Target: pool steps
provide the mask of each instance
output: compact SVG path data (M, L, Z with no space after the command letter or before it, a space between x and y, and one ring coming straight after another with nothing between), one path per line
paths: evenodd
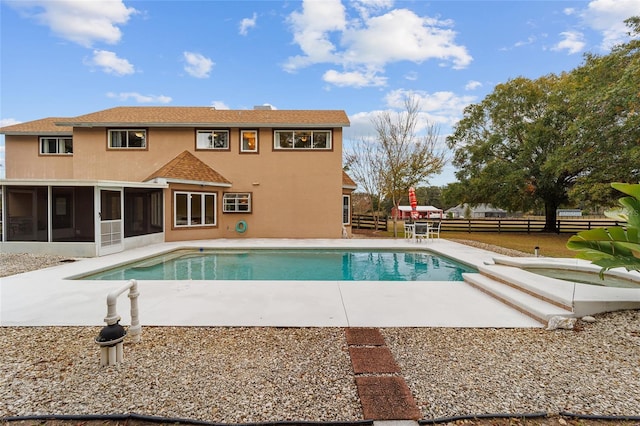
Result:
M558 288L557 280L550 281L539 275L529 273L518 268L499 265L486 265L478 267L479 273L466 273L462 275L465 282L541 323L546 326L551 317L556 316L571 317L575 316L572 307L572 291L569 285Z

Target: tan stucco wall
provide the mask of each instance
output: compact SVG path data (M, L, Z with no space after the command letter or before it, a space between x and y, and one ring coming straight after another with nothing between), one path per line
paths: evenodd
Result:
M230 151L195 151L195 128L150 128L147 134L148 150L107 150L107 130L103 128L75 128L74 133L74 153L72 157L57 158L38 156L38 137L6 136L7 178L27 178L142 181L185 150L189 151L232 183L230 188L173 185L165 191L165 229L167 241L218 238L252 238L265 237L288 238L340 238L342 234L342 158L342 128L333 129L332 151L273 151L273 128L259 129L259 154L239 153L239 128L230 129ZM172 229L173 191L176 187L193 191L212 191L218 193L217 218L217 227L196 229ZM253 210L251 214L222 213L222 192L251 192L253 196ZM245 234L236 233L235 228L238 220L244 220L248 225Z
M39 155L39 136L5 136L5 178L10 179L68 179L73 178L74 157L69 155Z

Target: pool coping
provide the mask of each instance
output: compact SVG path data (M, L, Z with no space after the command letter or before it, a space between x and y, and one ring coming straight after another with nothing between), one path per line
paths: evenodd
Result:
M139 281L140 320L143 326L258 326L303 327L491 327L521 328L542 327L540 323L465 283L433 282L310 282L290 281L284 282L264 281ZM123 285L124 281L97 281L69 280L65 278L182 247L225 248L315 248L426 249L479 269L493 264L496 253L442 239L419 242L401 239L345 239L339 240L317 239L223 239L155 244L102 257L85 259L53 267L3 278L0 283L0 326L40 326L103 325L107 294ZM118 311L124 324L129 324L129 303L123 295L118 300Z

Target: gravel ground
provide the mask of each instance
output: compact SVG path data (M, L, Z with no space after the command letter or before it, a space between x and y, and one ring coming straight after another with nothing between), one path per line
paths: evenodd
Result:
M9 253L0 253L0 277L8 276L52 266L58 265L65 262L72 261L74 260L66 256L47 255L27 254L23 253L19 254Z
M336 328L233 328L211 327L145 327L141 344L125 344L125 361L118 366L100 368L99 349L93 340L99 331L98 327L0 327L0 417L41 414L81 414L134 413L230 423L281 421L344 421L363 420L343 329ZM624 416L640 416L640 311L624 311L598 315L594 324L579 322L575 330L506 329L387 328L382 332L425 419L462 415L492 413L570 412L580 414ZM0 254L1 272L22 271L58 263L66 258Z

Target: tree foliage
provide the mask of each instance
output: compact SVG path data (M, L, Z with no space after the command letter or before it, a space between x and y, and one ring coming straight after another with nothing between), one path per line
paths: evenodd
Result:
M640 184L613 183L612 187L628 195L618 201L622 207L616 210L607 212L607 216L628 223L625 227L620 226L594 229L580 232L576 235L571 237L567 243L569 249L578 251L577 257L589 260L602 268L600 272L601 279L606 270L618 267L624 267L629 271L633 270L640 271Z
M617 46L606 56L587 55L584 65L573 71L568 77L568 96L572 119L569 129L572 144L567 153L568 166L581 172L580 177L571 189L569 194L572 199L593 204L608 204L617 196L608 183L617 181L626 182L639 182L640 175L640 39L633 39L627 43ZM626 20L633 34L640 36L640 16Z
M459 168L457 174L460 184L455 189L465 192L465 197L459 201L473 204L486 202L511 210L528 210L535 207L544 206L547 217L546 229L555 230L555 210L565 201L569 186L576 177L562 166L561 152L567 141L567 108L557 97L557 87L563 83L563 76L548 75L535 81L520 77L499 85L480 103L466 107L463 119L457 125L452 135L448 137L448 145L455 150L454 164Z
M633 39L605 56L586 55L584 65L568 73L547 75L534 80L518 77L499 85L480 103L468 106L447 142L450 148L455 150L453 164L458 167L457 175L459 183L448 187L444 198L457 197L459 202L479 203L487 202L506 209L525 211L544 208L546 220L545 230L556 230L556 209L570 202L609 203L613 200L613 191L602 191L602 187L612 181L637 182L640 176L640 63L640 40ZM632 18L626 21L634 34L640 35L640 18Z

